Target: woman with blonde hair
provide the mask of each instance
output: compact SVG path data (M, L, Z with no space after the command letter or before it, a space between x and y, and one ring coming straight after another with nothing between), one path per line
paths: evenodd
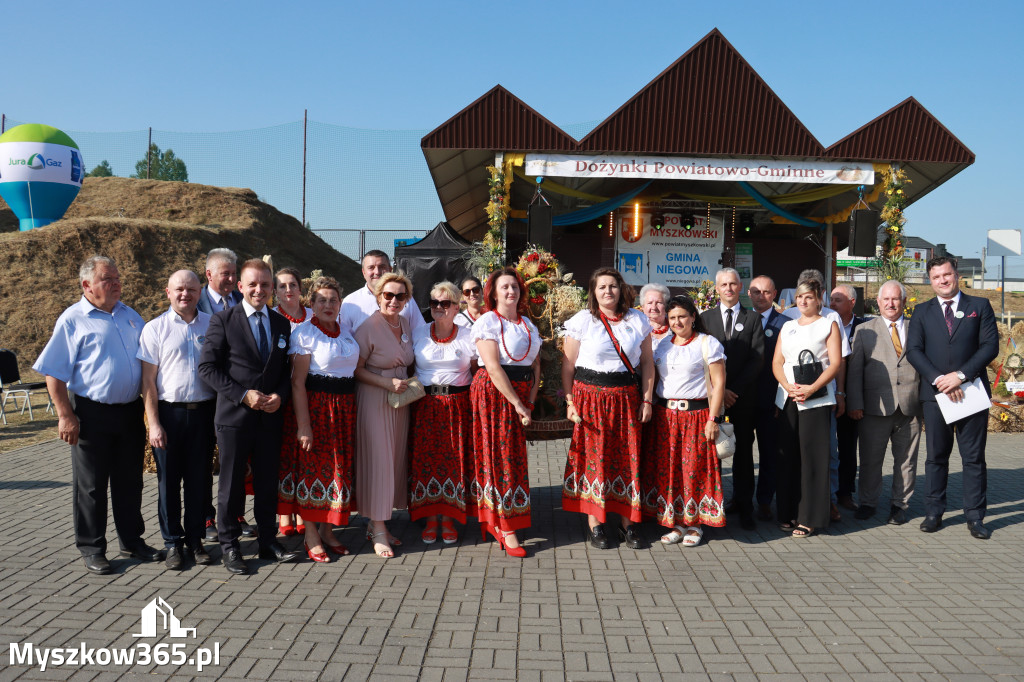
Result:
M389 272L380 277L375 289L379 310L371 315L356 329L354 336L359 346L359 359L354 373L356 380L357 428L355 476L356 499L359 512L370 520L366 534L377 556L387 559L394 556L393 546L402 544L388 530L385 522L391 518L393 509L407 507L407 441L410 409L408 405L396 409L388 403L389 393L403 393L407 388L410 368L414 361L412 334L408 320L400 314L412 296L412 284L403 274Z
M294 463L294 477L288 491L282 488L278 508L279 514L300 513L305 522L304 534L305 548L310 559L319 562L329 562L328 551L340 556L349 552L334 536L331 527L347 525L351 509L353 458L355 447L356 406L354 373L359 356L358 346L346 327L338 322L342 296L340 285L333 278L320 277L311 284L312 315L292 332L290 343L292 359L292 405L294 409L294 431L285 433L284 448Z
M829 471L831 409L836 404L833 380L838 371L842 355L842 332L836 323L821 316L822 290L818 282L811 280L797 286L794 301L801 317L785 323L780 330L773 360L773 373L779 384L775 403L779 410L779 442L777 498L778 517L781 522L780 528L798 538L809 537L828 524L830 517L830 494ZM813 381L800 383L795 378L795 365L821 362L822 372Z
M429 308L434 321L412 333L417 375L425 387L426 396L412 404L409 453L409 512L412 520L426 519L421 538L427 545L436 542L439 536L446 545L459 541L454 521L464 524L466 519L465 487L471 462L471 409L469 391L476 365L476 348L469 328L457 325L454 318L458 312L459 292L453 283L444 281L434 285L430 292Z

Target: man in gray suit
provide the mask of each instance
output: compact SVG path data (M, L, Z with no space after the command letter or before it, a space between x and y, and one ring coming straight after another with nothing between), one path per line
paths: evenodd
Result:
M216 312L231 308L242 300L241 292L237 288L237 256L232 250L225 248L215 248L207 254L205 273L208 285L201 289L198 305L198 309L210 315Z
M906 357L906 340L909 323L903 316L906 294L904 286L893 279L882 284L877 299L881 315L859 324L853 342L846 380L848 415L859 422L860 454L860 505L855 514L856 519L868 519L874 515L882 485L882 468L887 444L891 442L893 455L892 499L888 523L898 525L906 523L906 510L915 485L917 462L922 425L922 411L919 395L919 374Z

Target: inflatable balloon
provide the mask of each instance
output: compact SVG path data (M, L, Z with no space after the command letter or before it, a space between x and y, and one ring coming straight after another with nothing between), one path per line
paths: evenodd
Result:
M83 158L76 143L64 132L45 124L23 124L10 129L0 136L0 194L20 221L20 230L24 231L51 223L62 217L79 192L85 172Z

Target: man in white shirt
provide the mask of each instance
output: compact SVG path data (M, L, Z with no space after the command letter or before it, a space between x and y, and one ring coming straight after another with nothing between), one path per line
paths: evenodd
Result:
M182 570L186 557L199 565L207 565L212 562L202 545L205 515L211 503L210 466L213 453L213 423L216 394L198 377L198 362L211 316L197 309L200 287L199 277L187 270L180 270L170 276L166 291L171 306L166 312L147 323L143 329L137 356L142 362L142 389L149 428L149 438L157 465L159 525L167 550L166 567L171 570ZM184 483L184 528L182 524L181 492Z
M343 299L340 317L347 324L353 332L367 319L380 308L374 292L378 281L383 275L392 271L390 259L386 253L378 250L371 250L364 255L361 262L362 273L367 285L352 292ZM413 333L419 328L427 324L412 298L399 315L406 318L410 324L410 328Z
M221 310L225 310L239 303L243 299L237 288L237 256L232 250L225 248L217 248L210 251L207 256L205 274L208 285L201 290L198 301L198 309L210 315Z
M922 424L922 410L919 398L919 374L906 357L907 322L903 314L906 297L905 287L897 281L889 280L880 287L877 299L881 316L867 320L858 326L847 371L848 415L859 424L860 456L860 477L859 506L854 517L864 520L871 518L875 513L882 486L882 468L887 445L891 442L893 457L892 494L888 524L901 525L907 522L906 511L915 486L918 453Z

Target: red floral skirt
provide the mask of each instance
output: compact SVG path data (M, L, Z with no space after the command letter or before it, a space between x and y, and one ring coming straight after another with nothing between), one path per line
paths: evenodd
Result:
M640 498L640 474L642 423L638 416L641 401L636 385L617 387L597 386L576 381L573 388L574 402L583 422L575 425L568 453L563 483L563 507L566 511L579 512L594 515L602 523L606 522L606 512L614 512L634 522L642 521Z
M704 435L704 427L708 418L708 409L684 412L654 405L652 419L644 433L643 463L641 475L644 514L664 527L705 525L716 527L725 526L720 464L714 445L709 444Z
M529 527L531 518L527 455L525 434L520 417L514 408L494 386L486 369L481 369L475 374L470 393L472 408L472 440L473 452L467 511L475 510L479 522L507 532ZM533 381L510 382L518 396L524 401L528 399Z
M296 436L297 428L294 415L286 421L281 460L290 459L293 469L279 483L278 514L300 514L304 520L342 526L347 524L353 505L353 460L355 448L356 407L354 394L340 394L318 391L307 391L313 442L312 450L308 453L300 447Z
M465 486L471 468L471 416L470 393L465 391L452 395L426 396L412 404L409 444L409 513L412 520L440 514L466 523L466 503Z

